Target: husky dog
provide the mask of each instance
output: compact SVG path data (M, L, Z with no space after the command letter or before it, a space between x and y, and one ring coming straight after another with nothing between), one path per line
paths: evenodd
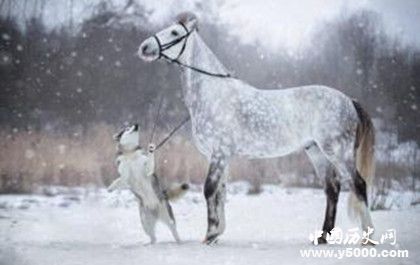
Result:
M125 128L113 137L118 143L118 152L117 161L119 177L108 187L108 191L112 191L116 189L129 189L138 200L141 222L144 230L150 238L152 244L156 242L155 231L156 222L160 220L167 225L176 241L180 243L180 239L176 229L176 224L172 209L168 200L181 197L189 187L186 183L172 187L166 190L162 189L158 178L154 172L154 158L155 144L150 144L146 153L139 147L139 126L135 124Z

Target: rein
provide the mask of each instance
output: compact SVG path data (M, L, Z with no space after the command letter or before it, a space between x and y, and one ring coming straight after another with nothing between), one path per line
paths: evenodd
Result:
M172 130L160 143L156 145L155 150L156 151L157 150L165 144L181 127L190 120L190 116L188 115L187 117ZM149 141L149 143L152 143L154 138L154 135L156 130L157 122L160 116L160 113L163 100L163 94L161 94L156 117L155 116L154 124L151 135Z
M153 37L156 41L158 45L159 49L159 55L158 59L163 58L169 62L170 63L174 63L182 67L187 68L200 73L203 74L214 77L223 78L232 78L231 74L227 73L226 74L209 72L209 71L193 66L185 64L179 61L180 56L182 55L185 50L188 38L192 33L195 30L189 31L188 29L183 23L179 22L179 24L183 27L186 32L186 34L181 37L174 40L168 43L162 44L158 37L154 34ZM181 50L175 59L171 58L163 53L165 51L178 44L181 42L183 41L183 42Z
M184 120L171 131L160 143L156 146L155 151L157 150L165 144L172 136L174 134L186 123L190 120L190 116L187 116Z

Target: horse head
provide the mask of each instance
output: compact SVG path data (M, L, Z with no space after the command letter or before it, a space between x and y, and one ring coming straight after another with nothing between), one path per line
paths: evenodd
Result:
M139 57L145 61L149 62L157 60L162 57L169 60L177 60L182 54L185 48L189 36L197 27L197 18L193 13L187 12L177 15L176 23L159 32L143 41L139 48L138 53Z

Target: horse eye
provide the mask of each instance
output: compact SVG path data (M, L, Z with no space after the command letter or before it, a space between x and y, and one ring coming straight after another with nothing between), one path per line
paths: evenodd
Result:
M176 30L173 30L171 33L171 35L176 36L180 35L179 34Z

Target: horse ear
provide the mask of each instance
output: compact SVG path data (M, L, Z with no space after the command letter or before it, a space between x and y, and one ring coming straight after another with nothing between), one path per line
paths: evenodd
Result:
M184 24L186 26L191 30L193 30L197 28L197 24L198 22L197 18L195 14L191 12L182 12L184 13L180 13L177 17L177 22L180 23Z

